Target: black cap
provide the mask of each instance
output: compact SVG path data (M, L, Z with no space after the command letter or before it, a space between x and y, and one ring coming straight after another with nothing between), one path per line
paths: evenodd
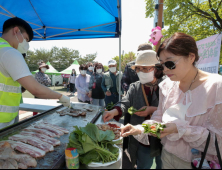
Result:
M17 26L19 26L23 28L24 28L27 33L29 37L29 41L31 41L33 38L33 31L30 25L24 20L20 18L16 17L12 18L11 18L5 21L3 25L3 34L4 32L7 28L13 27L11 28L13 28Z

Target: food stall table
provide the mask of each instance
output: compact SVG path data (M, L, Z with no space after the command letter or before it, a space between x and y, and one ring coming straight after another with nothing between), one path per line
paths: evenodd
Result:
M19 105L19 110L27 111L40 112L44 112L48 110L52 109L58 106L61 106L61 103L57 103L57 100L52 100L40 99L24 98L23 99L23 103Z
M41 120L44 120L51 124L52 124L68 129L70 133L74 130L74 126L79 126L83 127L87 125L87 123L95 123L98 118L101 114L102 109L100 108L102 107L81 103L74 103L73 106L74 108L79 109L88 108L93 109L93 112L88 112L85 117L72 117L68 115L62 116L59 115L56 111L65 107L59 106L35 116L32 117L28 119L22 121L14 125L8 127L4 129L0 130L0 141L4 140L8 140L8 137L12 136L19 133L24 129L32 125ZM57 169L65 167L65 152L66 146L69 141L69 134L66 134L57 139L61 142L61 146L56 146L52 152L48 152L43 158L38 158L37 161L37 167L34 168L37 169Z

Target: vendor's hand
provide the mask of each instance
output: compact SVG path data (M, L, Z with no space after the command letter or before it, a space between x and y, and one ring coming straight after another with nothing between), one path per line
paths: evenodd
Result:
M63 106L71 108L69 107L71 107L70 98L64 95L62 95L59 99L59 100L63 105Z
M142 117L146 117L154 112L155 109L156 111L156 107L150 106L145 106L140 109L139 110L146 108L146 110L145 111L137 112L133 113L136 114L138 116Z
M105 111L103 115L103 121L106 122L107 122L112 119L116 116L120 114L119 113L117 109L114 109L110 111Z
M121 128L121 136L124 137L128 137L130 135L137 135L142 133L142 131L135 126L130 125L132 124L127 124L127 125Z
M177 127L175 123L168 123L164 125L166 125L166 129L165 127L163 131L161 131L161 135L160 138L164 138L164 137L173 133L178 133L178 131Z
M111 92L110 91L106 91L106 96L111 96Z

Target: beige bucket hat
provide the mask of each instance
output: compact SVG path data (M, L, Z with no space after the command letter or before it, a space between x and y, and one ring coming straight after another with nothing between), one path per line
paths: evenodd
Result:
M160 62L158 61L156 56L156 52L152 50L145 50L143 51L139 51L137 52L137 56L135 65L131 66L132 69L135 69L136 66L156 66L154 65Z

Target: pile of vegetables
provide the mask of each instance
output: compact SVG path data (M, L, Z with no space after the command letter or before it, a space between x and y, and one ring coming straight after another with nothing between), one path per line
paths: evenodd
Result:
M113 108L115 104L112 102L108 104L107 103L106 109L109 111Z
M144 129L144 133L151 133L155 135L156 135L159 139L161 134L159 133L164 130L165 127L166 129L166 126L159 123L155 123L151 125L149 124L142 124L142 126Z
M105 163L117 160L117 159L119 155L119 149L116 147L114 147L115 142L111 141L115 138L115 134L111 131L109 130L105 131L99 130L97 126L93 124L87 124L87 126L85 127L80 127L74 126L75 130L70 134L68 148L76 148L79 154L79 159L82 164L86 164L87 165L91 163L92 162L100 162Z
M132 115L137 112L141 112L146 110L146 106L144 109L139 110L135 109L133 106L129 108L128 111L129 114Z

